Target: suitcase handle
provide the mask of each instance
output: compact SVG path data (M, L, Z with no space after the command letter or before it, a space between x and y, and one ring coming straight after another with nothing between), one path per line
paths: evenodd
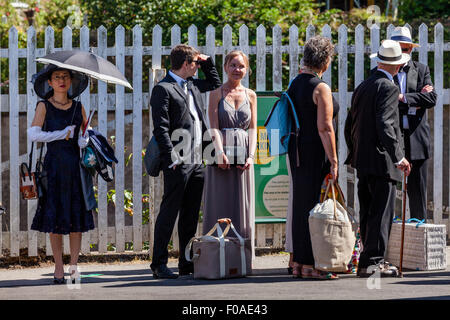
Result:
M221 218L216 221L219 223L224 223L231 224L231 219L229 218Z

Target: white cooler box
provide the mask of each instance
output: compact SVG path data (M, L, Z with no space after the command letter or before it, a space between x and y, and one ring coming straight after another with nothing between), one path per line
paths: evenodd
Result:
M446 225L425 224L411 223L405 223L405 227L403 257L403 268L414 270L437 270L446 269L447 265L446 256ZM386 260L396 266L400 266L400 257L401 237L402 223L393 223L389 240Z

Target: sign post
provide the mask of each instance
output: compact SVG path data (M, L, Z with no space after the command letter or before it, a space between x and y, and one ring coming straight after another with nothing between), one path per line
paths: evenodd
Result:
M269 153L269 146L268 133L264 126L264 123L271 109L278 98L271 92L257 92L257 148L255 156L255 211L256 219L261 221L263 219L266 223L270 223L272 218L274 222L280 222L280 218L285 219L288 207L289 187L289 178L287 168L285 155L279 156L271 157Z

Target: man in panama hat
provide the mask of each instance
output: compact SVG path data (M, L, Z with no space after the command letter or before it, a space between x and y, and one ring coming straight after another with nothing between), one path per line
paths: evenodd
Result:
M402 170L408 175L410 171L410 164L405 158L399 123L398 104L399 91L393 80L400 67L409 60L409 55L402 53L400 45L395 40L384 40L381 45L378 52L370 56L378 63L377 71L355 89L352 98L351 106L345 124L345 137L349 152L345 163L357 169L358 183L358 194L360 205L360 228L363 251L361 252L357 276L362 277L367 277L379 270L380 276L396 276L398 271L384 260L394 213L395 201L396 183L402 179Z
M422 220L427 218L427 163L431 153L430 146L430 128L427 121L427 109L434 107L436 103L437 95L433 88L430 73L429 66L410 60L401 67L399 73L394 77L394 81L399 88L399 99L400 127L403 134L405 150L405 156L412 166L411 173L408 179L408 186L407 191L409 199L409 205L411 218L416 218ZM419 47L421 46L412 42L410 31L407 27L396 27L389 39L396 41L400 44L403 53L410 55L414 47Z

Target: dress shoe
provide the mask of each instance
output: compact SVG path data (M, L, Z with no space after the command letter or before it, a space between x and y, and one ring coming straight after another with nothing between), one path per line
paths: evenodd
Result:
M194 272L194 268L192 263L183 267L179 267L179 276L183 276L193 274Z
M153 278L158 279L174 279L178 278L178 275L173 273L166 265L160 265L160 266L152 268L151 267L153 274Z
M58 278L54 277L53 282L53 284L59 285L61 284L65 284L66 282L64 277L60 278Z
M387 262L381 262L376 265L369 266L368 268L358 268L357 272L357 276L363 278L367 278L377 273L382 277L396 277L400 274L399 273L398 269L394 266L391 265Z

